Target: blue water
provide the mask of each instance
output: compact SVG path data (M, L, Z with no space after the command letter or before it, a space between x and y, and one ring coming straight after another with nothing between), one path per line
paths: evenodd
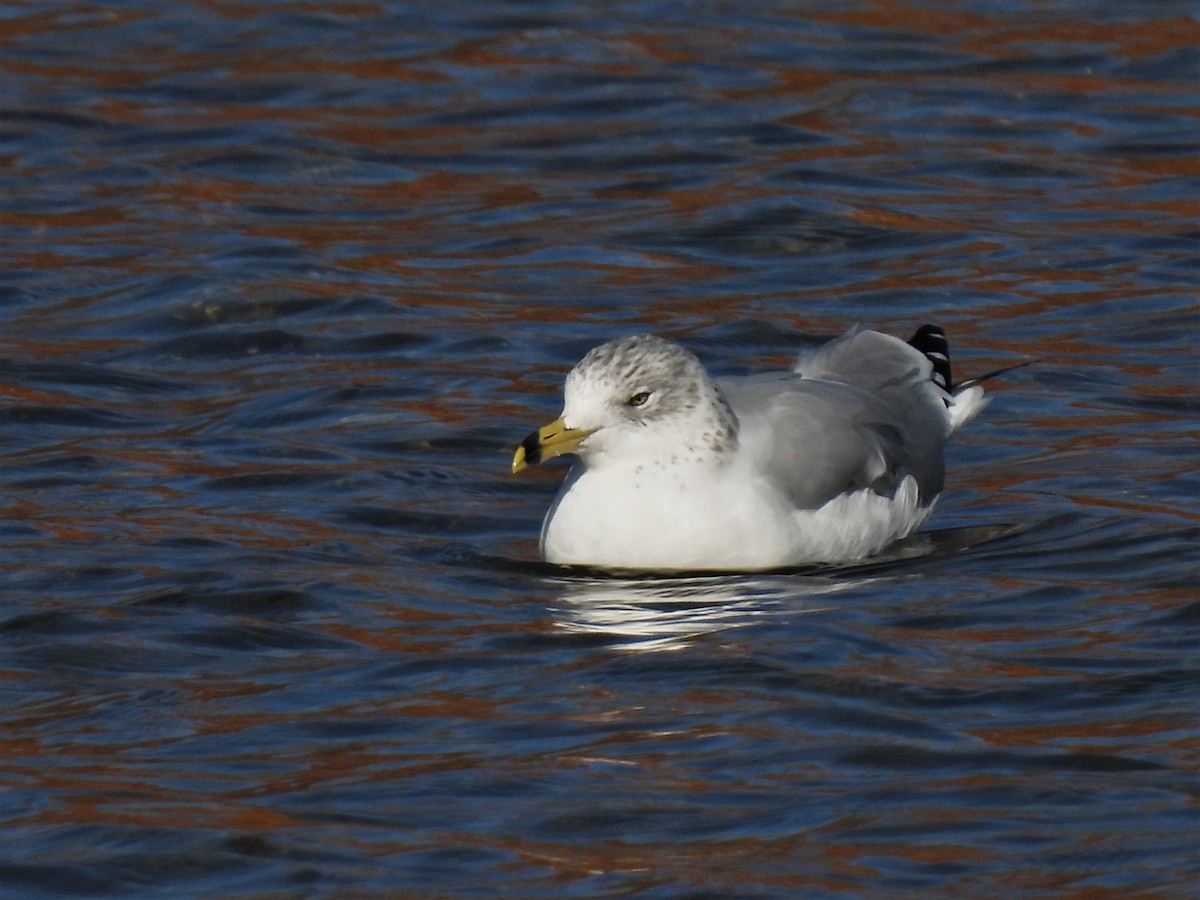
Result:
M1195 897L1200 879L1200 541L1196 335L1200 320L1200 17L1187 2L538 3L18 3L0 13L0 895L232 897ZM855 323L903 334L926 320L946 327L961 375L1040 357L995 384L992 405L950 446L948 488L924 533L865 565L784 574L631 580L555 570L536 562L536 532L565 469L507 474L515 442L558 412L563 373L595 343L647 329L683 340L717 374L763 371Z

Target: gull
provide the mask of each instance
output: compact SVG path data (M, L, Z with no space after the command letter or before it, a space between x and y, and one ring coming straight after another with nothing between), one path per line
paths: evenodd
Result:
M926 519L944 485L944 447L949 437L987 405L980 382L1009 368L956 384L951 381L948 344L942 328L925 324L908 340L857 328L801 356L791 370L714 380L694 354L675 342L648 333L621 338L591 349L566 377L562 416L523 439L512 460L513 473L569 452L577 458L545 518L540 535L540 554L549 563L609 569L664 571L752 571L863 559L913 531Z

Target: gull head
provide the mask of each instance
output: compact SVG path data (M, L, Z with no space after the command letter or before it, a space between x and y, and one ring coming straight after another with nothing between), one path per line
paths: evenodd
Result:
M694 355L676 343L653 335L637 335L610 341L591 350L570 372L565 382L563 414L559 419L529 435L518 448L513 461L513 472L565 453L576 453L586 466L668 464L717 460L736 444L737 420L723 394Z

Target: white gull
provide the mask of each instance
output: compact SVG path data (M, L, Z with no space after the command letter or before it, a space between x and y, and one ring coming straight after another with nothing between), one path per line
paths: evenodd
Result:
M800 357L791 371L713 380L695 355L674 342L650 334L621 338L593 348L567 376L562 416L526 438L514 455L513 472L567 452L578 457L544 521L540 544L543 558L550 563L639 570L756 570L863 558L910 533L925 520L944 484L944 448L949 436L986 406L979 377L955 386L951 381L947 341L940 327L926 325L908 341L858 328Z

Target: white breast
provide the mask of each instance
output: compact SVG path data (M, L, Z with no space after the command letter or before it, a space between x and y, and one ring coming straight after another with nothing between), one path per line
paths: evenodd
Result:
M893 497L883 497L866 490L842 495L816 510L796 510L761 482L747 481L729 469L706 466L674 466L669 469L653 468L573 471L546 517L542 533L542 556L551 563L637 569L710 570L744 570L772 568L866 556L917 527L930 510L918 505L916 481L908 477Z

